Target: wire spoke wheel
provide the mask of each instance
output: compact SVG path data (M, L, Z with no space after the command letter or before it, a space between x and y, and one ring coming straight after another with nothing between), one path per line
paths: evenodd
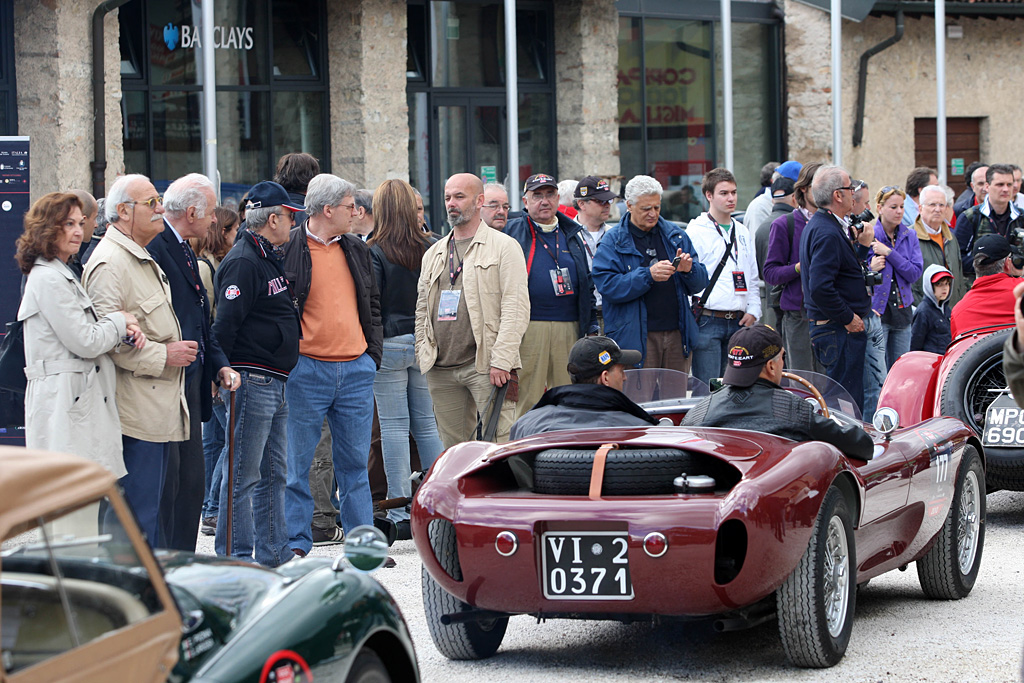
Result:
M979 543L981 520L980 506L981 490L976 474L970 470L965 478L960 501L960 509L957 521L956 537L957 541L958 561L961 573L968 574L973 566Z
M849 552L846 533L841 520L835 517L830 520L826 543L825 570L823 578L826 609L826 618L830 635L834 638L839 636L846 622L850 575Z
M965 385L963 400L963 404L966 410L969 424L978 434L984 433L984 424L987 408L1007 386L1003 369L1002 354L990 358L981 364L972 374Z

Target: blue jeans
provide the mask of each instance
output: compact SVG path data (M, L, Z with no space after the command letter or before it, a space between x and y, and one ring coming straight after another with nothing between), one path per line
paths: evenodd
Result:
M222 458L225 454L226 436L226 404L218 398L213 402L211 419L203 424L203 444L207 490L204 500L202 518L214 518L218 516L220 492L223 470Z
M697 321L699 333L698 341L693 351L692 375L708 384L711 378L718 378L722 376L727 358L729 341L733 335L740 327L738 318L729 320L702 314Z
M839 322L829 322L823 325L817 325L812 320L809 324L811 344L815 359L821 366L827 376L835 380L847 390L856 404L863 409L864 397L863 383L867 336L864 332L850 333Z
M343 362L320 361L301 355L287 382L287 398L290 410L287 427L288 439L288 470L286 494L286 516L290 548L308 553L312 546L311 532L314 504L309 487L309 472L316 446L320 439L323 420L326 414L332 435L332 458L340 496L340 516L343 529L347 533L357 526L372 524L373 508L367 469L373 414L373 382L376 369L373 359L365 353L355 360Z
M907 326L900 329L882 322L883 337L885 346L885 360L887 370L891 368L898 358L909 351L910 347L912 332L912 326Z
M864 363L863 385L864 401L862 406L863 420L870 422L877 406L878 397L887 372L886 361L886 341L880 317L873 312L868 316L863 318L867 340Z
M123 457L127 473L119 481L126 500L134 512L140 528L153 548L158 546L160 536L159 512L165 478L169 447L169 443L158 443L141 440L122 435ZM115 514L111 508L108 514Z
M246 559L254 557L262 566L275 567L294 556L289 550L284 507L286 475L286 432L289 408L285 400L285 382L276 378L243 370L241 374L241 387L236 391L235 407L234 492L229 491L226 448L221 460L223 477L218 508L223 511L228 509L228 495L232 494L232 541L231 556ZM219 516L215 539L215 549L219 555L227 555L227 516L222 512ZM230 398L229 391L221 390L221 396L227 404Z
M381 366L374 379L373 388L380 423L382 456L388 484L387 498L407 497L411 495L411 485L409 479L411 472L409 439L410 429L416 441L422 468L428 469L443 449L437 428L426 380L416 365L413 334L384 339ZM396 522L410 518L404 507L388 511L389 517Z

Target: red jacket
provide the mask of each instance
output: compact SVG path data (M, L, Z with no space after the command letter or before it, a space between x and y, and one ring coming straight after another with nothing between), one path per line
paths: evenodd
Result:
M1004 273L999 273L978 278L964 297L952 310L951 321L952 338L956 338L959 334L983 327L994 326L1012 327L1015 323L1014 314L1015 299L1012 291L1022 280Z

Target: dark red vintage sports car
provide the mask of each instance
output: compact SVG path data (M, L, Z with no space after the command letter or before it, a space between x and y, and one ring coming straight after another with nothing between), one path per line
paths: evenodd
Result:
M857 585L914 561L926 596L941 599L959 599L970 593L979 571L985 530L985 480L982 445L973 431L957 419L939 417L901 428L895 411L879 411L876 427L865 425L875 441L874 459L858 462L823 442L800 443L754 431L674 426L697 400L690 390L667 396L673 371L645 371L645 388L627 390L664 422L663 426L585 429L547 433L500 445L470 441L450 449L437 461L415 496L412 514L413 537L423 562L423 594L429 631L439 652L454 660L491 657L500 646L510 616L631 621L710 617L721 630L749 627L775 617L787 657L798 666L828 667L842 659L852 632ZM825 377L808 373L785 382L841 422L856 421L846 392Z
M1024 411L1018 408L1008 390L1003 369L1002 348L1014 328L988 327L972 331L953 340L943 356L920 351L905 354L890 368L877 405L895 408L904 423L913 424L935 416L951 416L962 420L978 434L985 448L986 479L989 492L1000 489L1024 490Z

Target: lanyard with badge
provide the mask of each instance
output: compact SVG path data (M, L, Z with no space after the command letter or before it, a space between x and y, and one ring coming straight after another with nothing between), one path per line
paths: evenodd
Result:
M538 241L555 263L555 268L549 271L555 297L574 295L574 291L569 269L568 267L560 267L558 257L560 251L559 230L555 227L555 249L553 253L547 242L543 237L539 239L532 219L527 215L527 221L531 231L533 242L527 269L529 274L532 263L535 246Z
M738 247L736 239L737 228L734 224L730 223L730 236L728 239L723 234L720 226L717 221L714 221L718 234L722 237L726 244L726 257L732 257L738 269L732 271L733 286L736 293L747 293L747 286L744 272L739 269L738 256Z
M448 267L449 272L450 286L449 290L441 290L437 317L437 321L455 321L462 292L453 288L461 275L464 265L464 259L458 255L453 235L449 240ZM459 260L456 266L457 256Z

